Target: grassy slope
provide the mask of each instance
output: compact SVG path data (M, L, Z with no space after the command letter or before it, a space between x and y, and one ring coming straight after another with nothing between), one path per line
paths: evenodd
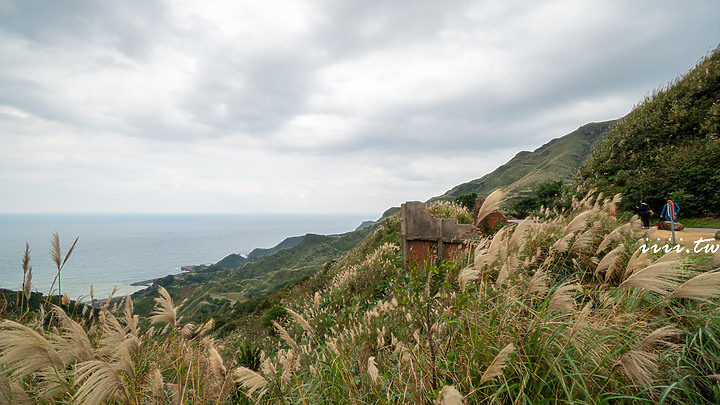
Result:
M430 202L437 200L450 200L459 195L467 193L476 192L480 195L487 195L495 189L508 186L512 195L523 195L532 192L537 185L550 181L571 179L577 170L598 144L604 140L608 132L616 121L605 122L586 124L575 131L560 138L554 139L532 152L522 151L509 161L492 172L478 179L457 186L441 196L433 198Z
M659 213L663 202L669 197L681 205L681 214L694 216L720 212L720 175L717 169L720 164L720 52L717 50L700 62L693 70L661 90L656 91L619 122L617 126L608 136L607 141L600 146L579 173L587 189L596 188L607 194L623 193L625 209L632 209L642 197L647 199L651 207Z
M175 299L188 299L181 312L184 317L197 321L225 311L236 302L270 294L291 282L316 273L326 263L338 258L352 249L377 227L369 227L339 235L305 235L299 244L276 252L258 261L247 263L235 269L187 274L176 277L175 281L165 286ZM132 295L139 313L147 313L152 309L157 292L149 288Z

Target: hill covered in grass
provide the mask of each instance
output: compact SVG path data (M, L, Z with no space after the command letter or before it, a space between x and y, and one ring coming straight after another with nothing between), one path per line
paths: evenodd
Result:
M236 266L230 267L233 263L231 254L220 262L198 271L163 278L157 281L168 290L174 299L188 300L179 313L188 319L198 322L226 312L236 303L268 295L290 283L315 274L328 262L335 260L350 251L376 228L371 226L339 235L324 235L308 234L301 237L288 238L276 247L269 249L253 251L252 261L243 260ZM136 307L140 313L149 313L157 296L155 289L149 288L132 294Z
M608 133L617 122L613 121L587 124L562 137L554 139L532 152L526 151L520 152L509 161L483 177L458 185L440 196L432 198L429 202L440 200L451 200L460 195L474 192L485 197L497 188L508 188L511 197L519 197L526 196L532 193L538 185L557 180L571 181L581 165L600 143L604 141Z
M661 89L655 91L619 122L579 172L579 180L587 190L594 188L607 194L623 193L624 197L623 208L630 210L644 197L658 213L665 200L671 198L681 206L681 215L698 216L720 213L720 130L720 50L717 49L698 63L694 69Z

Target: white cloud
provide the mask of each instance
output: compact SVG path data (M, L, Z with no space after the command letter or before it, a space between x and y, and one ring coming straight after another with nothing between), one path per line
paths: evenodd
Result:
M493 170L521 150L531 150L586 123L617 118L627 113L644 95L686 71L718 43L720 27L715 20L720 8L714 1L669 2L478 1L348 2L313 0L290 2L177 1L141 0L118 3L79 1L65 5L15 0L0 5L0 46L4 56L0 71L0 212L37 211L110 212L378 212L409 199L423 200Z

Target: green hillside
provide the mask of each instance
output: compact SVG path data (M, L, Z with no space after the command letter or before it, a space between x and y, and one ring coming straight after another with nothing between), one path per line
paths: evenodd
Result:
M717 169L720 163L720 51L716 50L700 61L695 68L663 89L656 91L619 122L617 126L580 171L579 180L588 189L595 188L607 194L623 193L624 208L632 209L642 197L658 212L665 199L671 198L681 206L681 215L695 216L720 213L720 173Z
M435 197L428 202L439 200L451 200L460 195L474 192L486 196L494 190L499 188L508 187L512 196L524 196L529 194L540 184L552 181L572 179L577 170L590 154L605 138L617 121L612 121L586 124L575 131L560 138L554 139L532 152L524 151L520 152L509 161L492 172L478 179L457 186L438 197Z
M216 264L197 272L165 277L159 280L159 284L165 287L175 299L188 299L180 313L189 320L198 321L207 317L225 312L235 303L267 295L295 281L315 274L327 263L337 259L351 250L378 227L372 226L339 235L322 235L308 234L302 237L289 238L284 242L272 249L267 249L272 253L267 255L255 254L256 261L246 262L232 269L223 269ZM149 313L157 296L156 289L148 288L132 295L136 307L139 313Z

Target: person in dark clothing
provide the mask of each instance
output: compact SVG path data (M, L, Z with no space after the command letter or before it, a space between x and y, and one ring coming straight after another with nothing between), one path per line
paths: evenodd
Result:
M660 215L663 220L668 221L677 222L677 215L680 210L679 204L675 203L670 199L668 199L666 204L664 205Z
M639 214L643 224L643 229L649 229L649 219L651 214L651 210L649 206L646 202L645 200L641 200L641 201L640 205L636 207L636 209L638 213Z

